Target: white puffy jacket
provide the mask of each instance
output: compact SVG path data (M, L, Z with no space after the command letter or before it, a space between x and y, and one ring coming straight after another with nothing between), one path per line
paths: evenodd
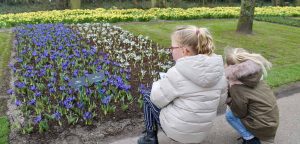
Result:
M214 54L210 56L198 54L200 55L184 57L177 60L175 65L167 71L167 78L162 79L155 82L153 84L150 97L152 102L158 107L162 109L159 116L161 125L167 136L181 143L199 143L204 140L210 130L212 125L212 121L216 116L217 110L219 103L224 103L227 95L227 83L225 75L222 56Z

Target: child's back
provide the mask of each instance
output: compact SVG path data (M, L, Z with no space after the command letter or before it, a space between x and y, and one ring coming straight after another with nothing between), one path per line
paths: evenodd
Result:
M279 114L276 99L270 87L261 79L262 75L262 71L260 67L255 63L250 60L227 68L226 71L227 76L234 77L239 80L243 84L237 84L233 85L229 88L229 92L232 100L230 107L232 111L236 116L240 118L245 127L254 135L262 140L267 139L274 138L276 133L277 128L279 123ZM252 70L256 68L258 70ZM252 71L254 73L248 73Z
M226 54L226 62L228 66L225 69L225 73L230 85L229 88L229 97L231 98L231 102L229 104L230 110L226 114L227 121L239 132L245 141L257 141L256 137L263 141L274 141L279 122L279 112L277 104L276 99L271 88L263 80L263 74L267 75L266 69L270 69L271 65L272 64L259 54L250 53L241 48L231 49L231 51Z

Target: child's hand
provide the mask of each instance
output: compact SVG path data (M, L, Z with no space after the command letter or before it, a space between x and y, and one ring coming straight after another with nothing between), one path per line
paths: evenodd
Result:
M228 104L229 106L232 101L232 98L231 97L227 97L226 102L227 106Z

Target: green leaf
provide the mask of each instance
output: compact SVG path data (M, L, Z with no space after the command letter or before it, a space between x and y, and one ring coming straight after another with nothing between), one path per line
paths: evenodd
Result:
M121 107L123 111L126 111L128 109L128 105L127 104L123 104Z

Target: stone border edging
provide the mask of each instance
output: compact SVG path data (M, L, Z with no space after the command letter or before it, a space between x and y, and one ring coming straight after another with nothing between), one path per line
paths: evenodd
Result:
M296 93L300 93L300 81L296 82L294 82L287 84L283 85L273 89L273 91L277 99L278 99L290 96Z

